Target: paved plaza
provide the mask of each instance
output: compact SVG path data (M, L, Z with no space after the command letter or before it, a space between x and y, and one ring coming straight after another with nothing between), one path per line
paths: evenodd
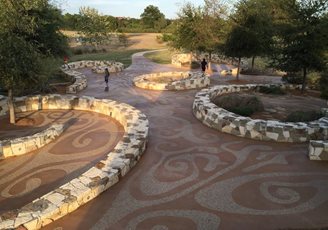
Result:
M328 163L308 160L308 144L297 144L256 141L221 133L204 125L192 115L192 104L197 90L175 91L155 91L141 89L133 86L133 78L139 75L156 72L185 70L173 66L156 64L143 57L143 52L133 55L133 64L123 72L111 74L109 82L109 90L105 92L105 85L102 74L93 74L90 69L78 70L88 76L88 87L78 94L114 100L130 104L148 116L150 127L148 146L139 163L118 183L93 200L72 213L48 225L43 229L52 230L152 229L156 230L177 229L181 230L202 229L317 229L328 227ZM48 113L41 111L43 117L63 117L80 119L72 130L68 130L54 142L40 150L40 154L32 154L0 162L0 211L6 211L10 208L18 208L21 203L9 197L8 194L18 194L14 199L25 201L28 194L30 201L46 191L44 187L54 188L68 180L67 175L74 176L101 158L104 149L112 148L119 139L122 132L121 127L114 121L96 114L76 111ZM241 76L241 79L256 83L275 83L281 80L277 77L251 76ZM230 76L223 77L214 72L210 85L223 84L234 78ZM71 147L78 154L67 160L65 154ZM113 134L112 143L101 143L102 138L106 139ZM40 165L27 169L27 165L36 164L41 161L45 162L45 166ZM19 194L30 188L34 188L33 193ZM53 182L50 175L58 175ZM51 158L54 154L63 158ZM87 135L84 130L94 131ZM38 173L44 177L37 177ZM59 148L64 145L69 147Z

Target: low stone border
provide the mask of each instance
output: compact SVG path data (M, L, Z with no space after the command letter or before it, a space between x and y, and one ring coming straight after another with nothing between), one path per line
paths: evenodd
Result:
M193 105L193 114L206 125L219 131L235 135L241 137L245 137L257 140L285 142L305 142L311 140L324 140L328 139L328 117L324 117L316 121L304 123L305 122L283 122L271 120L262 120L258 119L254 120L248 117L244 117L233 113L219 107L210 101L211 99L224 94L243 91L256 90L261 86L271 87L276 85L265 84L259 85L250 84L248 85L233 85L215 86L209 89L204 89L197 93ZM285 89L294 89L299 88L302 86L284 85L278 85Z
M0 160L3 159L10 157L15 156L23 155L40 148L46 145L57 138L59 136L63 133L65 129L65 125L61 124L53 124L48 128L38 133L36 133L32 135L19 138L3 140L0 141Z
M312 160L328 160L328 141L315 141L311 140L309 144L309 159Z
M0 229L14 229L20 227L28 229L38 229L72 212L84 204L91 200L116 183L135 165L140 158L146 147L148 132L148 121L145 115L129 105L106 99L97 99L85 96L81 97L77 97L72 95L55 95L23 97L16 100L16 112L49 109L69 109L89 111L100 113L114 118L124 126L125 132L123 138L112 151L108 153L106 158L98 163L80 176L61 186L57 189L37 199L18 210L11 211L0 216Z
M208 76L200 72L161 72L159 73L155 73L142 75L135 77L133 81L135 86L145 89L158 90L185 90L189 89L202 88L210 85L210 80ZM162 83L156 82L156 79L164 77L172 77L178 80L167 83Z
M123 71L124 67L123 63L118 62L108 61L93 61L83 60L85 61L80 61L68 63L67 65L62 65L61 69L65 73L70 76L74 79L74 83L66 88L66 93L73 94L75 94L80 91L86 88L87 86L87 78L85 75L74 70L82 68L92 68L92 71L96 73L104 73L106 67L107 69L108 67L109 72L118 72Z
M64 73L68 75L74 79L74 83L71 85L67 86L66 91L66 93L71 94L75 94L80 91L81 91L87 87L87 77L83 74L79 72L73 70L67 69L62 69Z

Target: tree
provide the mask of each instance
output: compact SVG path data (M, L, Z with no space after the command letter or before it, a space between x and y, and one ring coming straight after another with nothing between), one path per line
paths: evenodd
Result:
M326 69L323 73L320 79L320 83L321 97L328 100L328 70Z
M256 56L268 55L272 52L271 45L273 42L273 33L274 29L273 24L273 14L272 3L267 0L241 0L236 6L236 11L231 17L233 23L244 28L248 33L252 34L252 39L248 39L248 42L253 42L253 45L249 44L252 54L252 70L254 67L254 61Z
M284 71L293 73L302 72L303 77L302 92L305 90L307 74L310 70L321 71L325 66L326 60L325 52L327 52L328 42L327 36L328 32L327 23L327 12L328 2L325 0L301 0L303 1L290 0L281 2L280 7L284 13L282 18L276 22L279 29L277 33L276 54L274 57L275 61L275 65Z
M10 122L15 124L15 117L13 103L13 95L19 90L28 89L40 84L40 80L43 76L43 62L46 57L55 57L64 54L67 44L58 30L58 11L46 0L24 0L20 1L8 0L6 1L0 1L0 83L8 92L8 96L10 115Z
M167 23L165 19L165 17L163 13L161 13L157 6L150 5L145 8L143 13L140 15L142 24L143 24L145 28L152 29L159 31L163 28L166 27Z
M79 31L83 34L84 38L84 41L88 43L97 45L102 43L107 37L108 32L108 28L110 24L111 23L105 19L107 18L99 14L98 10L95 9L90 7L81 7L79 11L80 17L79 27Z
M253 54L254 43L257 39L255 34L243 27L237 25L233 27L233 28L229 34L225 44L225 54L228 56L232 57L236 57L238 58L238 62L237 73L236 79L239 80L240 66L242 57L251 57Z
M210 62L212 52L217 51L218 49L223 43L225 39L226 33L225 33L227 24L224 17L226 17L225 6L221 4L219 0L206 0L205 3L206 3L204 7L196 7L190 3L185 4L181 9L179 14L179 18L176 23L177 25L175 30L173 34L174 38L171 45L175 48L179 49L183 49L192 52L208 52L210 55Z

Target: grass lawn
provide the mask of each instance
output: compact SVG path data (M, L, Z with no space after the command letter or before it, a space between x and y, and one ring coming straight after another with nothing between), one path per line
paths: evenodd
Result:
M156 63L163 64L171 64L171 58L173 54L173 52L169 50L164 50L162 51L158 51L150 53L146 53L144 56L149 59Z
M132 55L135 53L139 52L146 51L146 49L139 49L137 50L117 50L109 52L103 53L90 53L78 55L75 55L71 56L69 62L79 61L84 60L104 60L115 61L123 63L126 69L132 62Z

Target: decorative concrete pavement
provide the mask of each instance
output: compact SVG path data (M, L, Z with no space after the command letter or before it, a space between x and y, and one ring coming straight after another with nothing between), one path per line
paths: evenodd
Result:
M26 128L18 130L13 130L11 126L2 126L0 133L1 139L8 138L18 135L25 136L43 129L53 123L64 124L69 127L54 141L40 149L22 156L9 158L0 161L0 214L19 208L53 190L78 176L94 165L95 163L104 158L109 149L113 149L124 134L124 129L117 121L106 116L95 113L82 111L62 110L53 110L51 111L44 110L30 112L20 113L19 117L36 121L34 130Z
M148 147L140 161L122 180L97 198L69 215L45 227L52 230L67 229L187 229L310 229L328 227L328 163L310 161L307 156L308 144L292 144L255 141L221 133L205 126L192 115L192 104L197 90L179 92L149 91L131 86L133 77L146 73L176 70L170 66L157 65L144 58L141 53L133 55L133 64L123 72L111 75L108 92L104 91L103 76L94 74L89 70L82 70L88 77L88 88L79 94L112 99L130 104L146 114L150 123L150 134ZM256 82L277 81L277 78L248 77ZM234 77L224 77L214 76L212 80L218 84Z
M103 76L94 74L89 70L82 70L88 77L88 88L79 94L112 99L130 104L146 114L150 123L150 134L148 147L140 161L122 180L97 198L69 215L45 227L44 229L57 230L90 229L94 230L111 229L151 229L155 230L174 229L185 230L196 229L312 229L328 227L328 162L310 161L307 156L308 144L292 144L255 141L221 133L205 126L192 115L192 104L197 90L178 92L150 91L132 87L132 78L141 74L177 70L171 66L157 65L146 59L140 53L133 56L133 64L123 72L111 75L109 83L109 91L104 91ZM260 83L278 81L278 78L249 77L243 76L241 78ZM212 80L217 84L234 78L214 76Z

